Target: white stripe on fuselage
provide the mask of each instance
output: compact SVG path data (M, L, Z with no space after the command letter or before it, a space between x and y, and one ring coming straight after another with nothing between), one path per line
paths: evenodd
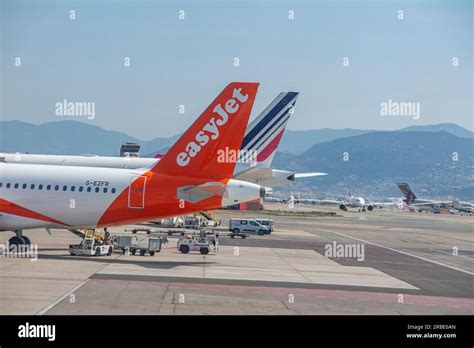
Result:
M137 169L150 168L160 160L156 158L119 157L103 156L92 157L73 155L50 155L28 154L22 154L20 155L4 153L0 153L0 157L3 157L7 163L11 164L38 165L56 165L65 167L68 166L84 167L103 168L126 169L132 170ZM234 169L234 177L243 171L244 171L249 169L250 165L249 163L239 163L242 164Z
M149 167L158 162L160 160L156 158L122 157L102 156L61 155L51 155L29 154L20 154L0 153L0 157L3 157L7 163L18 164L36 164L49 165L72 166L102 167L104 168L135 169Z

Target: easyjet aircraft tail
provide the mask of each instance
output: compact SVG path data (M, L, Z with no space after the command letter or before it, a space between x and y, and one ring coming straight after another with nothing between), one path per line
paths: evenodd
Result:
M170 175L190 175L207 178L232 178L237 159L236 155L241 147L246 128L254 102L259 83L232 82L220 94L152 169L153 172Z
M126 213L128 221L145 221L159 217L167 217L205 210L215 209L232 204L256 199L265 195L265 188L259 185L232 179L238 156L221 157L222 153L227 154L232 151L235 155L239 151L258 88L258 83L233 82L229 84L167 152L164 157L150 168L138 169L144 173L134 178L129 188L122 191L120 195L107 209L98 222L97 226L111 226L121 224ZM133 210L127 209L133 196Z

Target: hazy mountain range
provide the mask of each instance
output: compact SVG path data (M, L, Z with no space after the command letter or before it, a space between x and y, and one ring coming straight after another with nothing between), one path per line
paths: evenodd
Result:
M142 145L141 151L142 155L152 154L172 145L178 138L180 134L167 137L158 137L149 141L144 141L120 132L106 130L98 126L76 121L69 120L63 121L50 122L39 125L18 121L0 121L0 150L6 152L25 152L47 154L92 154L113 156L119 154L120 145L126 142L135 142ZM341 129L325 129L297 131L286 130L279 146L279 152L295 154L301 154L316 144L327 142L338 139L376 132L375 130ZM405 131L430 132L445 131L458 137L469 138L474 138L474 133L455 124L445 123L436 125L420 126L412 126L398 131Z
M300 155L277 153L274 162L274 167L302 172L320 171L329 173L329 176L302 180L286 190L301 191L312 190L320 194L334 195L346 193L350 184L355 194L379 196L400 196L396 183L401 182L408 182L420 197L456 197L470 200L474 198L474 139L457 137L445 131L436 132L414 131L391 131L389 132L374 132L356 136L342 138L314 145Z
M17 121L0 121L0 150L6 152L24 152L44 154L94 154L106 156L118 156L121 144L128 142L134 142L142 145L141 153L144 154L152 153L171 145L176 141L179 135L167 137L159 137L149 141L144 141L120 132L106 130L100 127L81 122L68 120L64 121L50 122L39 125Z
M349 129L324 129L300 131L286 131L274 161L274 167L296 171L318 171L329 172L329 176L302 180L280 190L287 191L294 191L327 197L345 194L350 183L355 193L376 197L400 195L395 184L401 181L409 182L419 196L436 197L458 197L462 199L474 199L474 133L455 124L444 123L426 126L414 126L395 131L384 131ZM150 141L144 141L120 132L109 131L97 126L75 121L65 121L51 122L38 125L16 121L1 121L0 126L0 151L9 152L23 152L47 154L91 154L117 156L121 145L125 142L136 142L142 145L141 154L146 157L164 151L175 142L179 135L156 138Z
M365 134L378 131L374 130L344 129L331 129L326 128L322 129L296 131L286 130L283 136L278 150L281 152L296 154L300 154L309 149L312 145L342 138ZM468 130L455 124L449 123L443 123L441 124L422 126L412 126L398 130L401 131L434 132L439 131L445 131L459 137L468 138L474 138L474 132Z

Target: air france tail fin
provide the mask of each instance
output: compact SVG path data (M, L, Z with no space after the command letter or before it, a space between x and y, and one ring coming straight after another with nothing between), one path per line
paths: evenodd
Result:
M241 147L246 128L257 92L259 83L233 82L228 85L220 94L152 169L153 172L171 175L192 175L197 177L214 178L232 178L237 159L237 155ZM231 160L234 155L235 160Z
M242 155L239 162L245 162L251 155L253 159L252 164L258 164L259 167L270 168L274 156L283 134L288 121L291 115L299 93L295 92L282 92L272 102L248 127L242 143L241 151Z
M399 182L398 187L400 190L404 195L406 199L404 200L407 204L411 204L417 197L413 190L411 188L408 183L400 183Z

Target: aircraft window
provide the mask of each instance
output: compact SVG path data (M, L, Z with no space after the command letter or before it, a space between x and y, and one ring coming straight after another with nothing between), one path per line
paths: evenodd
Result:
M16 184L15 182L14 187L16 190L19 186L19 184L17 183Z
M51 189L51 185L47 185L46 189L49 190Z
M41 190L43 189L43 184L39 184L41 185L38 185L38 189Z
M67 190L67 186L65 184L63 187L63 191L66 191Z
M103 191L105 193L107 193L108 189L107 191L107 188L104 188Z
M55 185L54 189L56 190L54 191L58 191L59 189L59 185Z
M115 187L114 189L113 187L111 190L111 193L115 193L116 191Z
M35 189L35 184L31 184L30 189L33 189L31 190Z
M27 184L23 184L22 187L24 189L28 188L27 187Z
M241 225L246 225L247 223L247 221L245 220L241 220Z
M99 187L96 187L95 190L96 193L98 193L100 189Z
M91 192L92 188L91 187L87 187L87 192Z
M71 191L74 192L75 190L75 186L71 186Z
M9 183L7 183L6 186L6 188L10 188L11 184Z
M83 191L83 187L81 185L78 190L80 191L78 192L82 192Z

